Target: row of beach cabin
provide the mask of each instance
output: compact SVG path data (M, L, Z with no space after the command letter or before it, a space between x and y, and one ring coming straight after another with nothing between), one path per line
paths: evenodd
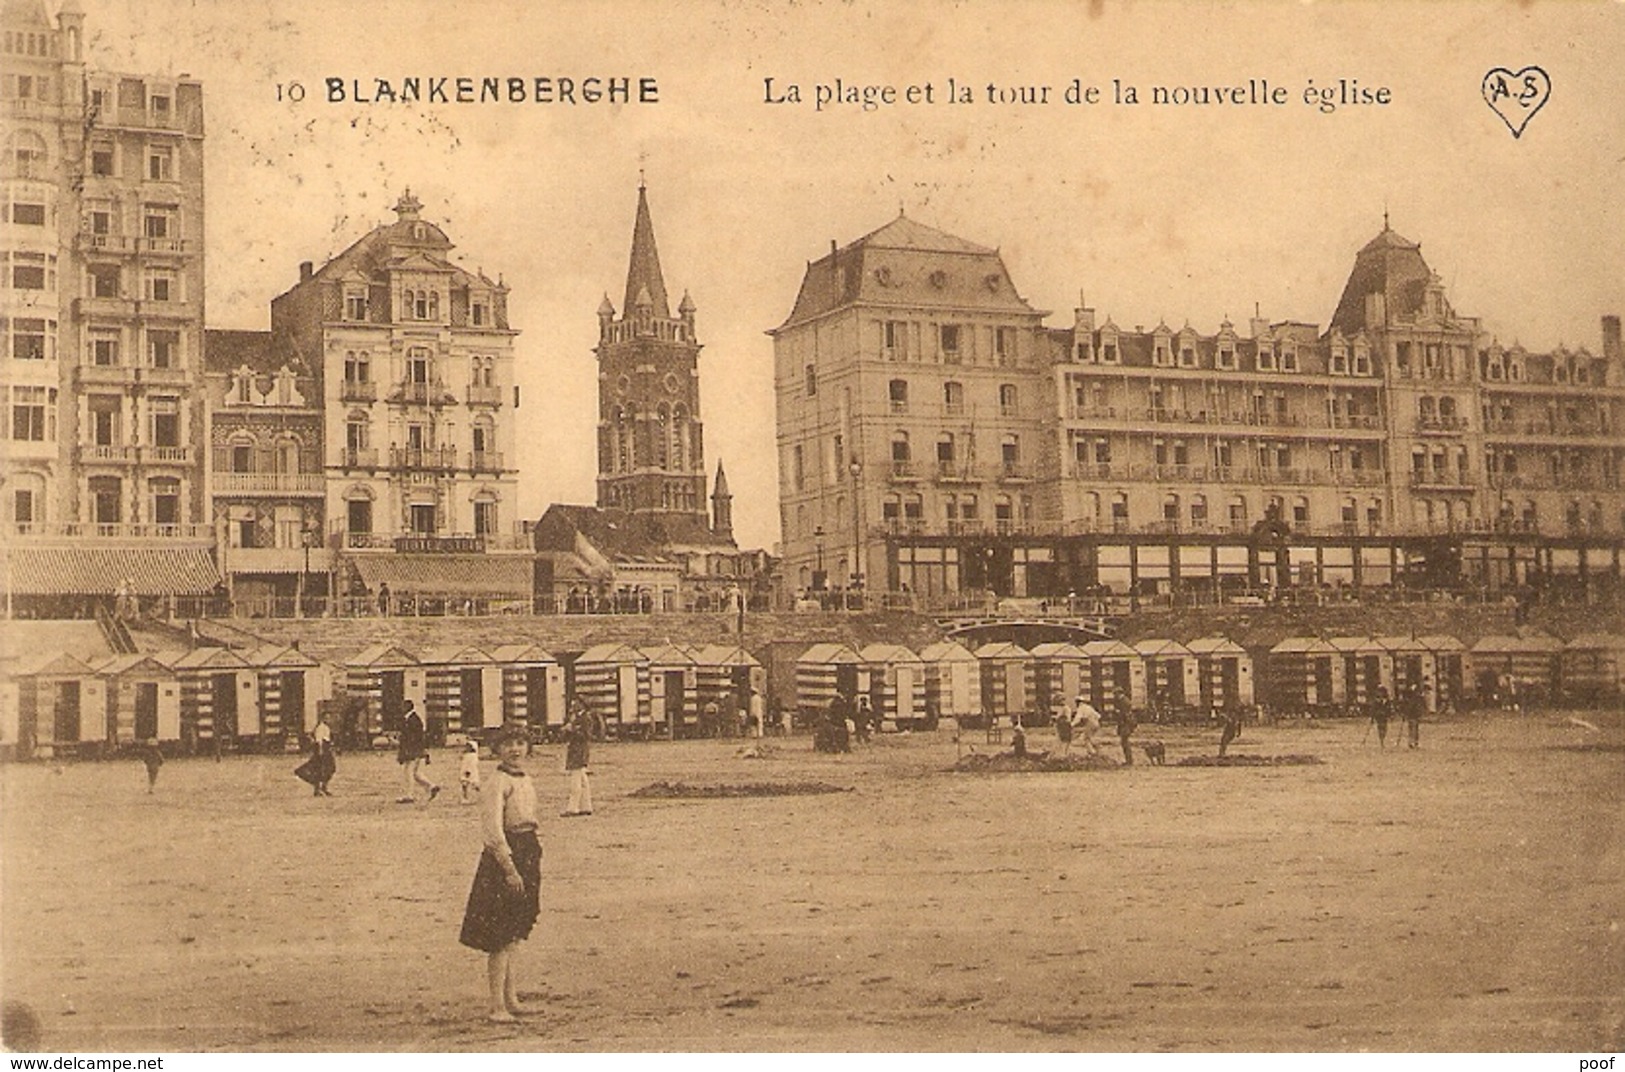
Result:
M423 715L432 741L518 722L544 735L562 726L576 703L616 737L673 738L708 735L731 723L769 688L763 664L742 647L608 644L557 655L525 642L489 648L454 646L413 651L389 643L366 647L337 666L324 665L294 647L218 648L85 660L67 652L23 658L0 683L0 747L7 756L43 756L123 747L151 739L186 750L280 751L297 747L323 709L333 713L340 740L369 742L396 730L408 699ZM1428 709L1556 698L1584 702L1625 697L1625 637L1491 636L1471 645L1442 636L1292 637L1256 656L1221 635L1181 643L1170 640L1058 642L1027 648L1001 641L970 648L945 640L916 652L898 644L814 644L801 652L773 697L803 726L822 718L838 695L855 710L864 696L885 728L927 728L948 717L973 726L994 718L1043 725L1082 694L1107 716L1123 708L1170 719L1262 703L1281 713L1344 711L1367 704L1382 690L1395 699L1419 689Z

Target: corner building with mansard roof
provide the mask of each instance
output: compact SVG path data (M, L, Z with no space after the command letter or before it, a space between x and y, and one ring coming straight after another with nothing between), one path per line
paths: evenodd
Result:
M1387 227L1360 251L1328 327L1255 317L1243 328L1123 327L1080 302L1069 328L1048 328L1012 285L998 252L902 218L810 264L789 318L774 331L785 583L798 590L857 583L938 605L993 594L1046 600L1105 590L1120 596L1222 598L1245 589L1378 589L1406 585L1497 590L1520 586L1617 591L1624 529L1625 371L1618 316L1603 316L1600 354L1583 348L1535 355L1487 336L1476 320L1456 314L1417 245Z

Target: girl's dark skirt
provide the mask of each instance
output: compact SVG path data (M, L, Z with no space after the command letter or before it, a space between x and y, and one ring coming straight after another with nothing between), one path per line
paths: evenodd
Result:
M514 864L522 879L523 892L515 892L508 887L502 867L490 852L482 852L469 896L460 935L460 944L489 953L497 952L514 942L528 937L538 917L540 872L542 852L535 830L506 833Z

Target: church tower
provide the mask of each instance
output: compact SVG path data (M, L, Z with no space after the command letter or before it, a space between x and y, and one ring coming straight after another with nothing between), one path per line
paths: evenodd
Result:
M595 351L599 364L599 400L597 505L690 519L707 526L706 488L697 360L701 346L695 335L695 305L685 291L673 318L662 274L645 187L640 180L635 223L622 309L619 316L606 293L598 311L600 338Z

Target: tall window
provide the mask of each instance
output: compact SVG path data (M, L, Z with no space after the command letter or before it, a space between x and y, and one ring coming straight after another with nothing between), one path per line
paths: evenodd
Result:
M92 521L100 525L109 525L121 523L123 517L122 494L122 481L116 477L91 477L88 482L91 499Z
M891 413L903 413L908 411L908 385L905 380L894 379L889 382L888 389Z
M178 331L164 330L149 330L148 337L149 363L152 368L161 369L176 368L179 364L180 336Z
M55 355L56 320L48 321L42 318L15 318L8 323L11 339L9 349L14 360L42 360Z
M1016 416L1018 409L1018 391L1015 384L1000 384L998 391L999 403L1001 415L1006 416Z
M180 436L179 432L180 420L178 399L173 397L153 397L149 403L151 418L151 444L160 447L176 447L180 445Z
M11 439L15 441L43 442L53 437L55 431L49 427L55 422L49 419L55 406L56 390L43 387L12 387L11 430Z
M147 153L147 178L152 181L171 181L174 176L174 156L173 149L169 146L149 146Z
M122 398L117 395L92 395L87 400L87 408L89 412L91 443L96 446L106 447L119 445L121 441L121 430L120 425Z
M163 526L172 526L180 523L180 481L174 478L155 478L149 481L149 515L152 523Z
M948 381L944 383L944 400L945 412L950 415L958 415L964 412L964 390L962 382Z
M939 328L939 348L942 356L942 360L946 363L959 363L961 359L961 327L956 324L941 324Z
M496 501L475 501L474 506L474 531L477 536L487 536L494 535L497 531L498 512Z

